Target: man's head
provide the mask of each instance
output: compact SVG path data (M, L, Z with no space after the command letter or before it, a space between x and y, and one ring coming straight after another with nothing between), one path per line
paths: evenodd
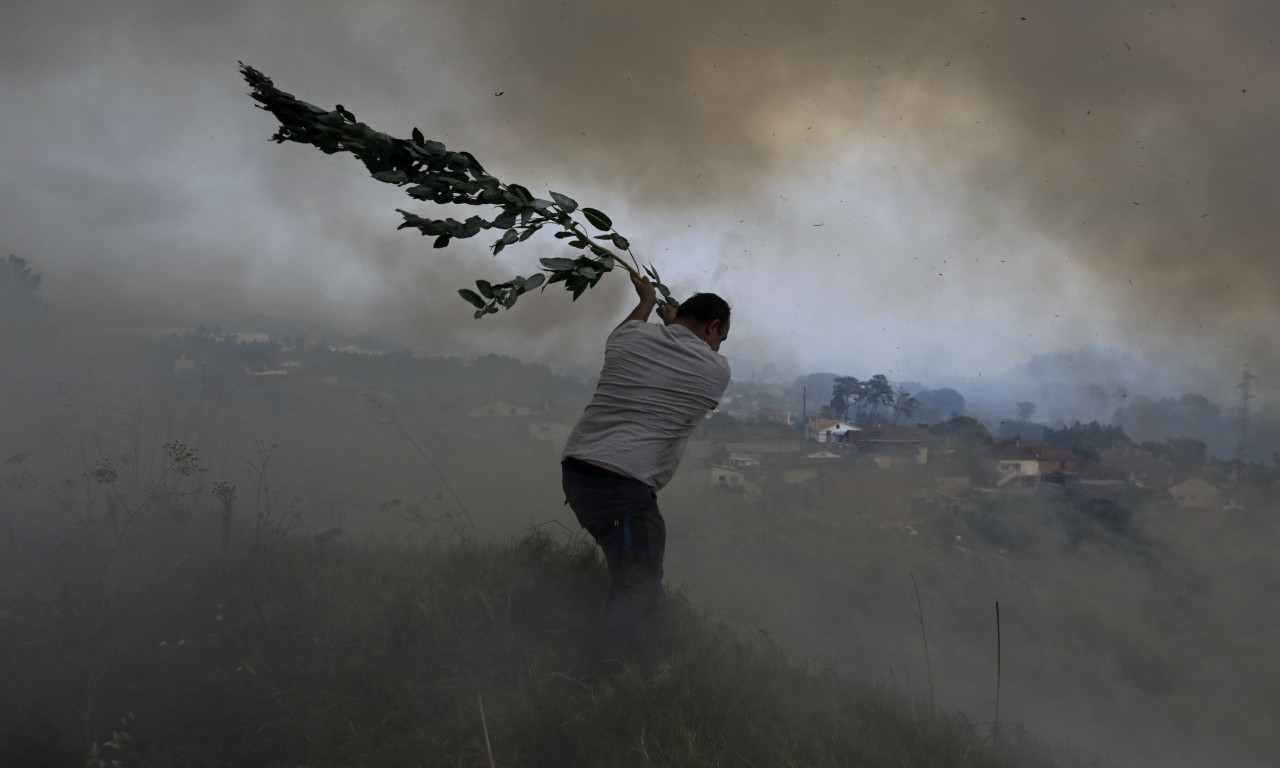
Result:
M715 351L719 351L720 345L728 337L731 310L727 302L716 294L708 293L698 293L685 300L679 307L674 321L689 328Z

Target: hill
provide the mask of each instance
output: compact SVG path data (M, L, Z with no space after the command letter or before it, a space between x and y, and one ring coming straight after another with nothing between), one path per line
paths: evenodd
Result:
M922 693L854 681L782 654L763 633L746 636L675 594L666 599L653 641L661 662L602 681L585 676L580 663L608 577L589 542L534 530L509 542L487 540L466 527L449 527L431 544L390 547L240 532L227 549L212 535L191 536L192 526L155 526L125 541L92 535L37 552L18 548L0 578L7 598L0 634L6 652L0 664L0 750L9 765L173 766L297 765L700 766L1062 766L1098 763L1067 755L1005 723L1002 729L933 707Z

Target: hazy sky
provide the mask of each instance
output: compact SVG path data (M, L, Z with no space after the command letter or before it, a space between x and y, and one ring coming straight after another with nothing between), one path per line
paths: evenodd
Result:
M480 238L437 251L415 233L397 230L396 207L413 207L400 190L372 181L352 158L268 142L275 121L248 98L236 61L257 67L298 97L325 106L341 103L370 125L400 136L413 129L475 154L501 180L564 193L605 211L677 292L719 291L737 311L727 352L792 368L919 379L1000 375L1037 353L1101 344L1172 366L1193 382L1233 383L1247 361L1264 387L1280 378L1272 331L1280 314L1280 174L1280 70L1276 43L1280 6L1270 0L1184 3L1092 2L1085 0L892 2L645 2L477 0L327 2L9 1L0 40L0 250L26 257L46 274L45 296L56 310L151 312L205 323L265 312L361 330L436 352L499 353L558 361L597 359L602 335L629 307L625 281L616 279L572 305L562 291L528 298L513 312L475 321L455 291L478 278L505 279L558 252L550 237L491 258Z

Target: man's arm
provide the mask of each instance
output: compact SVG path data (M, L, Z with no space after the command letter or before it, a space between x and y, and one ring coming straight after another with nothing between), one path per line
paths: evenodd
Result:
M636 291L638 298L638 302L635 308L621 321L617 327L632 321L647 322L654 308L657 304L656 291L648 277L638 277L631 274L631 281ZM659 310L659 315L665 324L670 324L675 314L675 309L664 305Z

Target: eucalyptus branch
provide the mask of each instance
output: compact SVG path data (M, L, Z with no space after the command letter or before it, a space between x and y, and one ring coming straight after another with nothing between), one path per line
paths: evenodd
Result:
M348 152L360 159L374 179L401 187L413 199L443 205L495 206L499 211L490 217L472 215L464 220L431 218L397 208L404 220L398 229L411 228L434 238L433 248L447 247L453 240L470 238L488 229L502 232L490 247L495 256L514 244L527 241L545 226L556 230L552 235L580 253L575 257L540 258L540 271L499 283L477 280L474 290L463 288L458 293L475 308L476 319L512 307L523 293L561 281L575 300L616 267L640 278L642 267L630 249L630 241L613 227L611 219L599 209L580 206L573 198L551 191L549 200L536 197L524 186L504 183L487 172L470 152L449 151L443 143L428 139L415 127L409 139L395 138L361 123L340 104L327 111L276 88L270 78L242 62L239 70L252 89L250 96L281 123L272 141L311 144L327 154ZM663 303L678 305L651 264L642 268L655 285ZM573 218L578 213L590 228ZM630 256L630 265L619 253Z

